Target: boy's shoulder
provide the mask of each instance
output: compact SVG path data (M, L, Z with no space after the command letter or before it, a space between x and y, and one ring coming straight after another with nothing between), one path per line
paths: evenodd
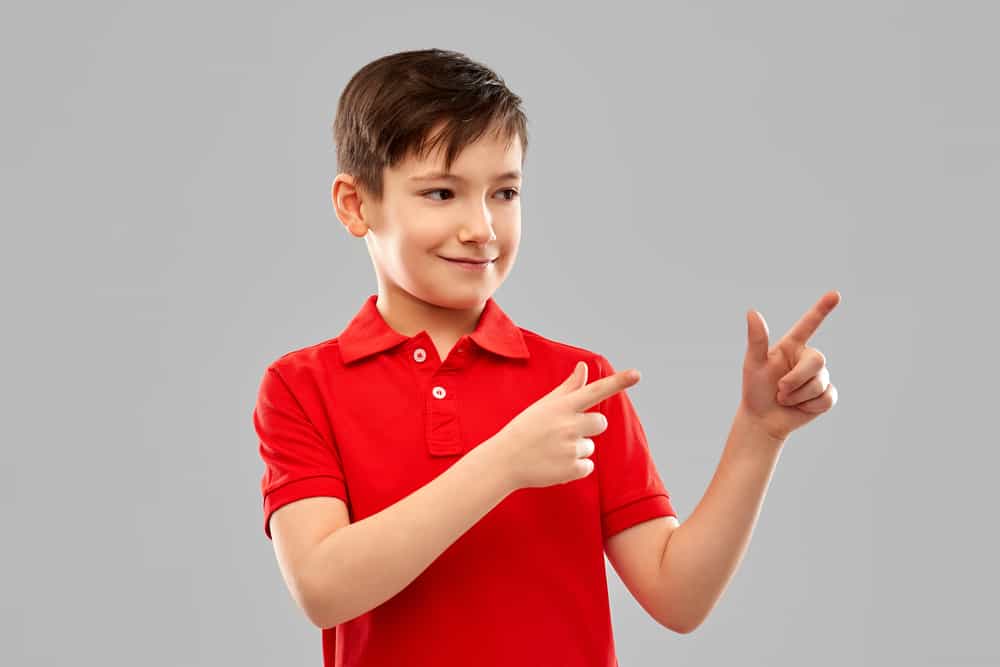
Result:
M296 366L304 366L321 360L335 350L338 343L338 336L296 348L282 353L268 364L267 368L281 369Z
M518 326L529 346L534 346L551 356L557 358L564 357L573 361L586 360L586 361L603 360L603 355L584 347L571 344L565 341L542 335L535 331Z

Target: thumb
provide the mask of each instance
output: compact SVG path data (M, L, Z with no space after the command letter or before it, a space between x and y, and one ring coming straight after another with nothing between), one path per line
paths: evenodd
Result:
M559 393L568 393L586 385L588 374L588 368L586 362L580 361L576 363L571 374L558 387Z
M767 361L768 341L768 329L762 314L752 309L748 311L747 326L748 344L745 361L753 365L758 365Z

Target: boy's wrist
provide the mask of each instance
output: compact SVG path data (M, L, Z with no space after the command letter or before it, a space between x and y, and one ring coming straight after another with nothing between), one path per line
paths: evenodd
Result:
M513 477L508 461L503 449L502 439L498 433L480 444L468 453L476 457L476 463L482 467L482 477L494 480L499 486L505 497L519 488Z

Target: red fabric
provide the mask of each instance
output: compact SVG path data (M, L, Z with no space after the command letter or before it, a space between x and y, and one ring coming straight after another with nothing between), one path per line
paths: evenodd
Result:
M615 372L607 358L516 326L493 299L489 299L473 333L462 337L442 362L426 330L408 338L389 327L378 311L373 294L338 337L284 354L266 367L252 417L265 467L261 483L265 535L270 539L269 515L280 506L309 496L334 496L346 501L352 523L376 513L422 487L568 377L579 360L588 362L588 383ZM324 667L551 665L579 667L616 667L603 546L609 536L645 520L676 514L651 457L643 428L625 391L587 410L604 412L610 425L595 437L594 471L587 477L557 486L516 490L476 523L398 594L368 612L322 632Z

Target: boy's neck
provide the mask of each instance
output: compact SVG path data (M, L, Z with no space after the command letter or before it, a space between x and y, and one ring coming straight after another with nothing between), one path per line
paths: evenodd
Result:
M380 287L376 302L377 309L388 325L400 334L411 337L425 330L438 346L449 348L464 335L472 333L475 329L485 306L485 302L478 304L475 308L462 310L442 307L423 301L400 289L384 289Z

